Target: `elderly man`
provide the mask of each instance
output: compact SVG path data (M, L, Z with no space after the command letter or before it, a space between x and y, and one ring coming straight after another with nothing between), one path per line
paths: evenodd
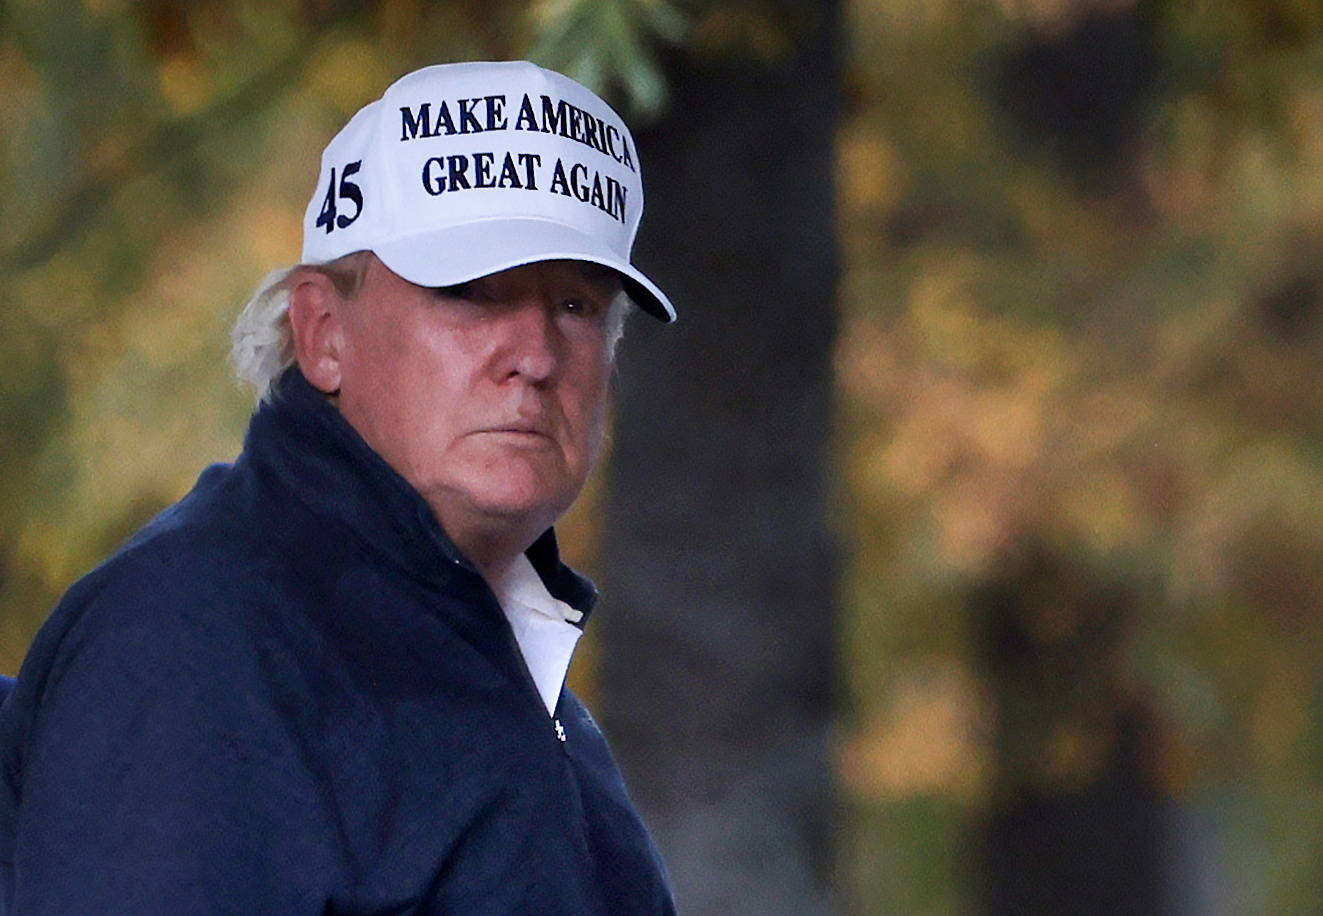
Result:
M194 488L71 590L40 633L0 714L0 913L672 913L664 869L594 722L563 681L595 589L560 561L551 525L575 499L600 451L614 346L630 301L664 322L675 316L663 294L628 262L643 198L633 140L615 112L577 83L523 62L433 66L404 77L349 122L327 147L304 225L304 264L270 278L238 320L234 361L262 395L238 461L206 470Z

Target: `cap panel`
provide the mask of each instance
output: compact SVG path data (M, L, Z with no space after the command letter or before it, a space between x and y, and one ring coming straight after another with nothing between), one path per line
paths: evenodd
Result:
M569 255L609 264L628 276L637 274L652 312L667 321L675 314L656 287L629 265L630 252L642 213L643 189L632 137L620 116L592 92L567 77L526 62L485 62L429 66L398 79L379 100L363 108L330 143L323 155L318 185L304 218L304 261L325 261L362 248L386 253L415 274L432 258L442 257L446 276L460 270L466 276L429 284L460 282L513 264ZM442 238L454 249L442 256L429 240ZM492 253L480 251L479 239L497 247ZM509 224L503 231L492 228L503 220ZM566 233L567 241L557 242L556 233Z
M361 109L329 144L322 155L318 181L305 213L303 256L305 262L327 261L351 252L371 248L373 240L382 236L388 230L384 223L390 211L382 199L385 159L377 150L379 100Z

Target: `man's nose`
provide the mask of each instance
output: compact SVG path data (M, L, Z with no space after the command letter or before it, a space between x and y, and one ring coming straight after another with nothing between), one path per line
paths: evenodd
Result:
M560 363L562 341L555 320L554 307L542 295L527 297L511 310L505 336L506 359L504 376L509 377L520 376L537 383L545 382L554 376Z

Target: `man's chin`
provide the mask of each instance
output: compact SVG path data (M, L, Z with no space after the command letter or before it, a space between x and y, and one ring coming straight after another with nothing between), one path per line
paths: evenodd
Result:
M560 469L541 468L532 463L512 461L507 458L501 473L492 473L490 467L474 467L452 466L445 478L418 488L452 539L466 531L481 532L483 537L534 538L553 523L572 503L581 488Z
M561 489L507 485L469 491L468 502L470 511L473 515L490 519L494 522L536 527L539 531L548 527L561 515L573 500L578 492L567 494Z

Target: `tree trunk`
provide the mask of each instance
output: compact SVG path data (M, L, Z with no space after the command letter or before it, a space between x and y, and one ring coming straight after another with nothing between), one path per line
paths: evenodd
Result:
M672 328L635 318L622 351L603 558L606 601L596 623L602 639L600 678L604 726L671 871L678 903L684 914L810 914L830 912L832 771L829 744L834 680L835 600L834 551L826 515L837 257L833 221L833 143L838 114L836 3L825 1L794 17L785 58L773 63L687 54L668 63L673 103L665 119L638 137L648 196L638 260L672 297L681 316Z
M995 705L990 806L980 830L981 864L979 911L990 915L1064 912L1092 916L1139 913L1204 912L1176 904L1178 900L1193 900L1191 889L1173 884L1176 847L1166 829L1174 811L1161 792L1155 768L1160 758L1160 723L1128 668L1126 647L1139 605L1131 589L1101 577L1062 551L1033 541L1002 560L997 577L970 596L969 615L980 623L979 657L986 690Z

